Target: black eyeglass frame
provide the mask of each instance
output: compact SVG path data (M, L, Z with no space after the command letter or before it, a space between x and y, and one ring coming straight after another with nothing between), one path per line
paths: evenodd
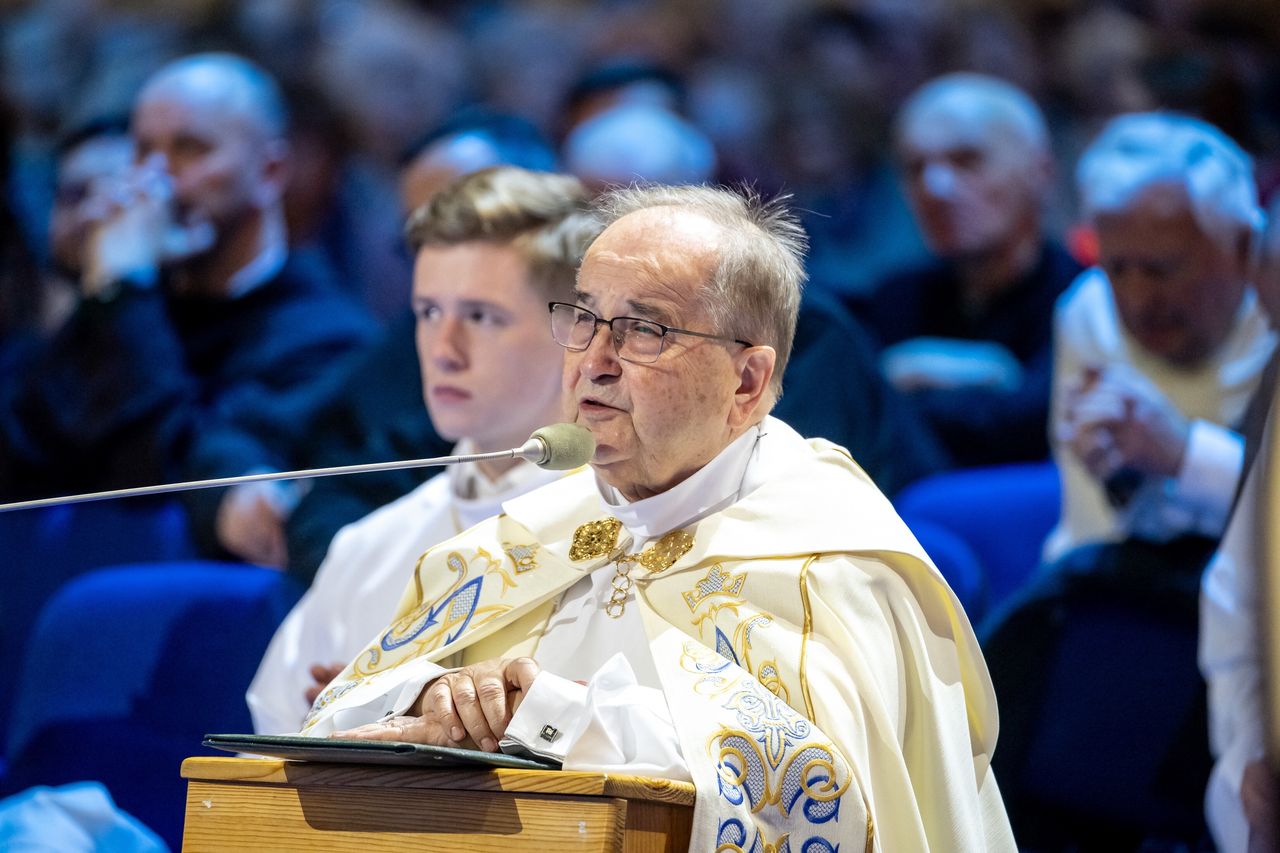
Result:
M548 305L549 314L554 315L557 307L560 306L591 315L594 319L592 335L582 347L576 347L566 344L555 338L553 323L552 337L561 346L571 351L578 352L585 351L590 345L601 324L609 326L611 335L614 339L615 351L620 359L637 363L654 363L664 350L667 336L673 333L738 344L749 348L755 345L747 341L726 336L683 329L666 325L650 319L624 316L605 319L586 308L570 303L551 301ZM613 323L622 320L658 327L661 331L660 344L657 353L649 361L641 361L621 355L621 342L614 331Z

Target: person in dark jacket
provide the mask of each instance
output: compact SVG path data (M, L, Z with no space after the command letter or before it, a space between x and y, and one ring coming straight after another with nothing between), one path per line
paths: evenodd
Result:
M920 229L936 260L890 276L854 309L884 346L880 364L889 381L913 400L958 467L1046 459L1053 308L1058 296L1081 270L1080 265L1044 233L1043 211L1051 186L1053 170L1044 118L1030 97L1005 81L966 72L944 76L925 85L908 100L898 117L897 140L907 193Z
M274 81L252 63L228 54L203 54L180 59L155 73L135 102L130 127L137 153L134 168L87 199L90 219L78 305L66 323L23 373L0 389L0 495L16 499L289 468L311 414L327 400L373 333L372 322L328 283L323 270L289 254L280 202L288 171L285 110ZM195 492L187 496L195 536L206 552L280 566L285 560L283 531L271 522L275 509L296 499L298 486L274 484Z

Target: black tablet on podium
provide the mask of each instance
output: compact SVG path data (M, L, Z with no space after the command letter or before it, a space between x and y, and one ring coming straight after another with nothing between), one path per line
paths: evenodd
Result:
M318 738L293 735L206 734L203 741L204 746L232 752L304 761L434 767L459 767L463 766L545 770L560 769L560 765L543 759L457 748L403 742Z

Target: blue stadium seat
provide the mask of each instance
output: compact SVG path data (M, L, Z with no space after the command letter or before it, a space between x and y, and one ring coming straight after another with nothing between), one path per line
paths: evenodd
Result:
M215 731L251 731L251 722L243 695L271 636L300 593L295 583L281 572L244 565L192 561L117 567L95 571L71 581L52 598L40 614L20 678L7 743L8 766L3 788L10 793L37 784L53 785L92 779L106 784L117 804L157 832L174 849L180 848L185 788L178 774L181 759L201 752L201 735Z
M1022 586L1039 564L1042 544L1060 515L1060 487L1056 466L1047 462L962 470L935 475L908 486L894 500L897 509L913 530L923 521L943 526L967 542L985 570L985 610L989 612Z
M1202 801L1211 763L1208 750L1205 688L1196 666L1197 598L1195 589L1129 583L1111 576L1062 573L1045 579L998 613L984 629L983 646L1000 707L1000 733L993 763L1021 848L1036 850L1197 850L1205 836Z
M28 638L42 607L65 582L94 568L143 561L167 561L193 558L195 553L183 509L174 499L133 499L70 505L0 514L0 558L3 562L5 592L0 597L0 660L21 661L25 655ZM19 666L9 666L0 671L0 733L6 730Z

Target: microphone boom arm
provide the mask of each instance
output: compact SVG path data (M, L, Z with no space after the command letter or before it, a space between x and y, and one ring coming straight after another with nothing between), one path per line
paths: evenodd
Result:
M493 460L519 458L541 465L551 457L551 451L545 440L535 436L519 448L485 453L371 463L279 472L268 472L211 479L95 492L63 497L55 497L0 504L0 513L59 505L231 486L264 481L307 479L329 476L375 472Z

